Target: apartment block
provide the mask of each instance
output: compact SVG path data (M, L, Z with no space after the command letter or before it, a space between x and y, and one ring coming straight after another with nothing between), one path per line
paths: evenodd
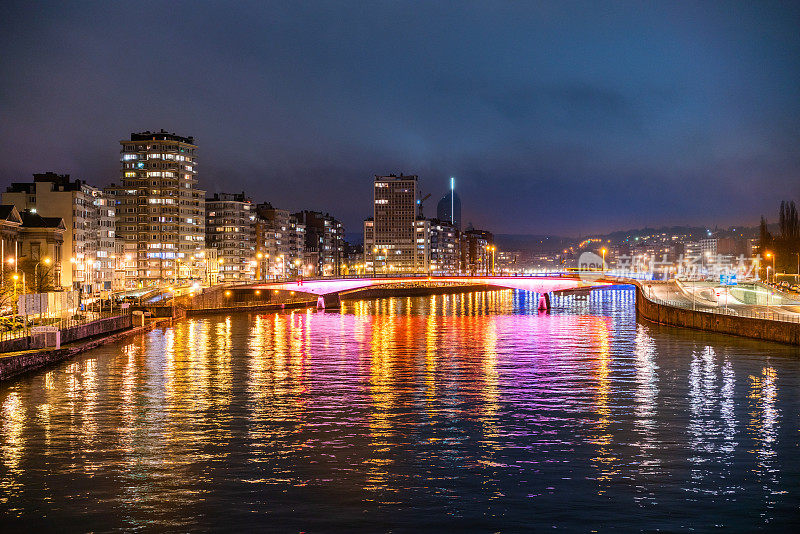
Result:
M256 218L254 206L251 199L244 194L218 193L206 199L206 246L217 250L220 282L251 280L255 278L257 269L256 244Z
M192 137L185 137L162 131L156 132L131 133L130 139L121 140L120 176L121 186L113 185L106 189L115 194L117 232L124 241L125 254L136 263L136 285L155 285L167 281L199 280L203 278L203 261L198 257L205 247L205 191L198 188L197 169L197 148Z

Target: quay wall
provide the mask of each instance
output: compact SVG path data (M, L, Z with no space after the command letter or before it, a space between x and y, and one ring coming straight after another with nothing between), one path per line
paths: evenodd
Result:
M636 306L637 316L655 323L715 332L763 340L796 345L800 345L800 323L796 323L705 312L681 308L660 304L647 299L643 294L641 285L636 283Z
M120 321L113 321L121 318L111 318L104 320L105 324L87 329L90 325L82 325L73 328L83 328L82 332L77 330L68 335L74 336L91 332L98 332L95 337L82 343L58 349L50 349L34 350L6 356L0 355L0 382L14 378L25 373L45 367L71 358L78 354L108 343L116 341L132 335L143 333L149 331L158 326L171 322L170 318L152 321L144 326L131 328L131 317L127 316L127 327Z
M132 327L132 318L130 314L112 317L101 319L87 323L65 328L61 330L61 345L71 343L83 339L113 332ZM21 351L40 348L31 336L25 336L0 342L0 356L4 353Z

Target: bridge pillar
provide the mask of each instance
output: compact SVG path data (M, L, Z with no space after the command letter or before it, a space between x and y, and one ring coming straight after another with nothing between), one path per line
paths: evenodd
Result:
M538 311L549 311L551 307L550 294L548 293L540 293L539 298Z
M318 297L317 306L318 309L335 309L341 306L339 295L338 293L330 293L332 294L321 295Z

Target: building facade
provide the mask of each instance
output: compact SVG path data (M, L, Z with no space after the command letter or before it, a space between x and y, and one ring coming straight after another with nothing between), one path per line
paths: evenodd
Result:
M197 188L197 148L192 137L183 137L163 131L132 133L129 140L121 140L120 186L113 185L106 190L115 194L117 232L125 241L124 251L136 264L137 285L155 285L165 282L178 282L184 279L202 279L201 264L196 255L205 248L205 192Z
M381 268L386 272L426 272L428 268L427 259L428 255L427 236L424 232L427 221L417 221L417 205L418 177L414 175L406 176L402 175L374 176L373 218L365 222L365 255L364 262L374 270ZM367 236L369 230L369 243Z
M257 270L256 247L256 216L252 200L243 194L218 193L206 199L206 244L208 248L216 249L219 263L219 277L221 282L241 281L255 279Z
M437 219L430 220L428 235L430 252L430 272L434 274L458 274L461 269L461 255L459 233L458 229L448 221L444 221Z
M461 269L463 273L473 275L487 275L491 273L492 253L489 247L492 246L494 241L493 236L490 232L472 229L469 229L461 234Z
M340 273L344 251L344 231L342 223L329 214L313 211L304 211L293 214L298 223L303 225L305 229L305 257L306 265L313 265L313 274L317 276L332 276Z
M67 288L80 289L89 294L112 289L115 272L115 237L116 233L114 197L107 192L78 180L70 180L70 175L47 172L33 175L33 182L12 183L2 195L2 203L15 205L19 211L27 210L45 217L63 218L65 228L59 261L62 267L57 285Z
M446 221L452 223L457 230L461 230L461 200L457 193L452 189L437 203L437 219L441 221Z
M300 222L286 210L275 208L269 203L261 203L256 206L255 235L256 243L255 250L259 268L264 270L257 272L257 277L262 280L265 276L269 278L277 278L295 276L303 273L306 269L305 246L305 225Z

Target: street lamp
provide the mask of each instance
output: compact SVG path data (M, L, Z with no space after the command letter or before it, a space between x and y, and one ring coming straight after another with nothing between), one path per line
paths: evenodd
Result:
M775 282L776 273L775 268L775 254L771 252L767 252L766 251L765 256L767 259L771 258L772 260L773 282L774 284ZM769 266L767 266L767 280L769 283Z
M382 252L384 256L384 273L388 272L388 266L387 268L388 262L388 249L383 247Z
M604 275L605 269L605 257L607 250L607 249L603 247L600 251L601 251L602 259L602 268L601 270Z

